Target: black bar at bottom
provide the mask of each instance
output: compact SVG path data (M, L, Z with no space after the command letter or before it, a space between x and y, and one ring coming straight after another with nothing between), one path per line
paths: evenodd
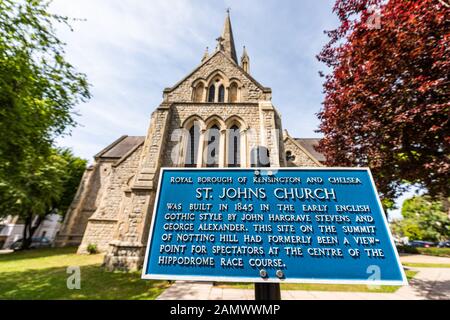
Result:
M281 300L281 297L280 284L276 283L255 283L255 300Z

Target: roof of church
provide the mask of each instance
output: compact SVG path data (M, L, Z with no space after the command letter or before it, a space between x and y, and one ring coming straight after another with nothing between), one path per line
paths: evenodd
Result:
M133 149L144 143L145 137L143 136L130 136L124 135L109 145L97 154L94 158L117 158L119 159L126 155Z
M97 154L96 153L95 158L110 158L119 159L127 155L131 151L139 146L145 142L145 136L130 136L124 135L109 145ZM320 138L293 138L303 147L316 159L321 162L325 161L326 159L324 155L316 150L315 147L319 144Z
M317 147L321 139L319 138L293 138L303 147L315 158L319 161L322 162L326 160L325 156L321 153L316 150L315 147Z

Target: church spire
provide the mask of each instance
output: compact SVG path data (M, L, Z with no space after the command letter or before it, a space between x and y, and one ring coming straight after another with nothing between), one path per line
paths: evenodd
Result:
M243 53L241 59L241 67L248 73L250 73L250 59L247 53L246 48L244 45L243 49Z
M237 63L238 63L233 35L231 24L230 13L230 9L227 9L227 13L224 26L223 32L220 38L219 37L221 43L219 44L219 48L228 56Z

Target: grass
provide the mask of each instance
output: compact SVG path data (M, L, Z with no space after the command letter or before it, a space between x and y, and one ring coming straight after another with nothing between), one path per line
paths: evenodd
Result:
M418 252L421 254L434 256L445 257L450 257L450 248L443 248L431 247L429 248L417 248Z
M428 268L450 268L450 264L432 263L402 263L404 267L405 266L409 267Z
M401 286L379 286L357 285L331 284L300 284L286 283L281 285L281 290L296 290L313 291L356 292L364 292L387 293L392 293L398 290ZM254 289L253 283L216 283L215 285L219 287L228 288ZM408 280L412 279L417 273L417 271L407 270L405 272Z
M107 272L101 265L104 255L76 255L76 248L54 248L48 249L33 250L0 255L0 299L134 299L154 299L165 289L170 286L167 281L140 280L140 272L127 273L123 272ZM68 266L79 266L81 271L81 289L71 290L67 288L67 278L72 275L66 272Z

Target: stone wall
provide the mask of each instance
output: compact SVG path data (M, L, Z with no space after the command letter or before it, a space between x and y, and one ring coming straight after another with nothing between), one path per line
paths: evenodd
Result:
M109 243L114 239L114 235L117 223L117 220L109 220L103 219L99 220L90 218L81 244L78 249L78 253L87 253L87 246L90 244L95 244L100 252L106 252L109 246Z
M94 165L86 170L81 181L76 195L71 205L68 210L60 231L56 239L55 244L57 246L76 245L80 244L85 233L89 218L91 217L96 210L102 198L103 192L108 180L110 177L112 163L110 160L98 159L97 160Z
M92 218L101 219L118 219L119 212L118 207L119 209L124 193L124 191L130 188L131 180L136 174L139 164L142 148L143 147L139 147L131 153L126 159L120 161L116 164L112 165L111 169L112 171L107 183L104 189L100 203Z
M88 221L88 224L78 251L82 253L86 252L86 249L89 244L93 244L97 245L98 250L103 252L107 250L109 242L115 238L117 232L116 230L119 217L122 200L126 192L130 187L130 183L137 171L142 150L142 147L138 147L124 159L122 159L109 167L110 172L104 182L104 186L96 198L100 198L99 205ZM101 166L98 169L106 174L107 169Z

